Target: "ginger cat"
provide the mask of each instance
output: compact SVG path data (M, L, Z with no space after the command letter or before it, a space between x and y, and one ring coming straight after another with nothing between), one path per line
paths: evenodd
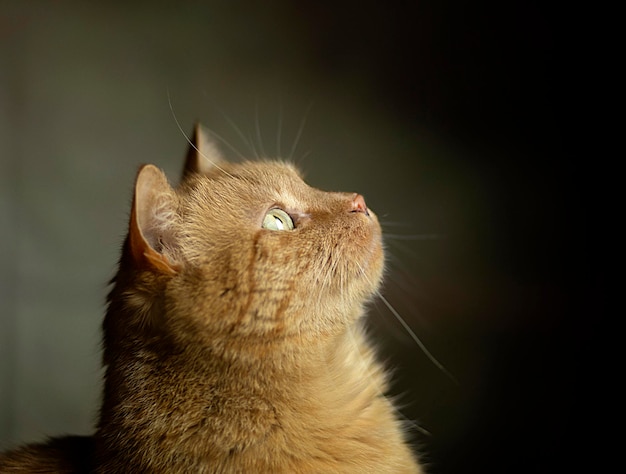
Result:
M129 228L103 326L105 375L103 399L96 433L90 437L54 438L47 443L30 445L0 455L0 472L187 473L418 473L423 472L407 443L391 402L385 397L386 377L360 327L365 305L377 290L383 271L384 260L380 225L360 194L323 192L306 185L291 165L278 162L247 162L234 165L223 160L200 127L196 127L179 187L171 188L162 171L151 165L142 166L136 180Z

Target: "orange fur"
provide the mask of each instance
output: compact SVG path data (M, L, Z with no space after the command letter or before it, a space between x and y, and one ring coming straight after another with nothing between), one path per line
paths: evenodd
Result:
M393 472L422 472L407 444L391 403L384 397L386 377L360 327L360 319L381 278L384 260L379 223L359 195L318 191L305 184L291 165L275 162L225 163L197 128L180 185L172 189L161 171L149 164L139 171L127 239L104 321L105 388L98 426L93 439L92 472L273 472ZM276 206L290 214L296 224L294 230L275 231L262 228L264 213ZM0 457L0 470L9 472L22 459L36 459L46 445L35 445Z

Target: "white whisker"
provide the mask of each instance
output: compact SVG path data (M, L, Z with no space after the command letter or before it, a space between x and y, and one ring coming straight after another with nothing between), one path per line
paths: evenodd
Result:
M196 145L192 142L190 138L187 134L183 129L174 111L169 90L169 86L167 89L168 104L174 120L180 132L185 138L189 145L194 148L197 152L211 163L218 169L229 177L234 177L198 149ZM231 146L215 133L210 131L211 134L222 141L228 146Z
M395 240L441 240L446 238L446 236L441 234L392 234L385 232L384 235L387 239L388 238Z
M414 420L409 419L398 407L395 403L391 403L391 407L396 414L407 423L424 435L431 436L430 432L421 426ZM380 385L373 377L375 369L370 366L370 372L363 375L375 383L375 388L379 395L386 398L386 394ZM364 354L352 330L348 330L350 340L362 359L368 360L368 356Z
M209 129L208 131L211 135L217 139L226 146L243 160L247 160L248 158L243 154L235 147L233 145L220 135L213 131Z
M400 270L405 274L410 274L408 267L403 259L397 257L392 253L388 253L387 261L392 265L389 265ZM390 271L389 278L393 278L393 272Z
M454 376L434 357L415 333L395 309L381 293L376 289L376 294L394 316L401 324L414 341L431 362L454 382L458 384L458 382ZM356 262L364 277L369 280L369 278L360 264Z
M282 107L280 107L279 110L278 120L277 127L277 138L276 142L277 148L277 156L278 158L282 158L281 154L282 124Z
M312 153L312 150L308 150L300 157L298 159L294 160L294 162L298 167L299 168L301 167L301 163Z
M313 103L311 102L308 107L302 119L296 136L294 141L290 152L288 156L288 160L290 161L292 160L298 145L305 126L308 115L312 109Z
M413 297L417 296L417 293L423 294L421 290L421 286L418 281L411 277L411 274L404 264L404 262L398 259L392 259L393 265L398 269L395 271L390 271L387 277L391 282L392 280L394 288L397 288L403 291L404 293ZM419 315L419 311L414 307L411 312L412 315Z
M259 108L258 101L256 101L255 104L255 124L256 138L262 157L266 158L267 156L265 152L263 144L259 118Z
M414 225L404 221L383 221L382 218L386 216L382 216L379 220L380 223L383 228L386 227L390 226L403 227L407 228L412 226Z
M208 98L207 93L203 91L206 99L211 103L211 107L216 110L231 127L235 130L237 134L248 148L252 148L241 131L224 111ZM249 158L236 147L223 137L211 130L209 130L210 134L216 138L240 158L246 162Z
M377 295L389 310L405 329L431 362L454 382L458 384L458 382L454 376L430 353L423 343L406 322L395 309L380 292L377 291Z
M406 242L401 240L387 239L386 242L401 250L406 254L409 255L414 258L418 257L418 255L415 250L411 247L406 245L405 243Z
M259 156L252 140L246 137L242 130L237 125L231 118L220 111L224 118L232 129L234 130L237 135L248 148L258 160Z
M264 157L259 153L255 144L255 140L252 134L250 134L248 138L254 157L258 160L262 158Z

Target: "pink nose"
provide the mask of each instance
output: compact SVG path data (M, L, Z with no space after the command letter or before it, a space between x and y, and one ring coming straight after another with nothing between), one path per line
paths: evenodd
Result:
M359 212L363 213L367 216L369 216L369 213L363 196L359 194L355 193L352 202L352 211L350 212Z

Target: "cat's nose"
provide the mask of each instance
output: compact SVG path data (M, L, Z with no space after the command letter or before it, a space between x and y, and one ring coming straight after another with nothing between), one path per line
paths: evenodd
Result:
M363 196L360 194L355 193L352 200L352 208L351 212L359 212L363 213L367 216L369 216L369 213Z

